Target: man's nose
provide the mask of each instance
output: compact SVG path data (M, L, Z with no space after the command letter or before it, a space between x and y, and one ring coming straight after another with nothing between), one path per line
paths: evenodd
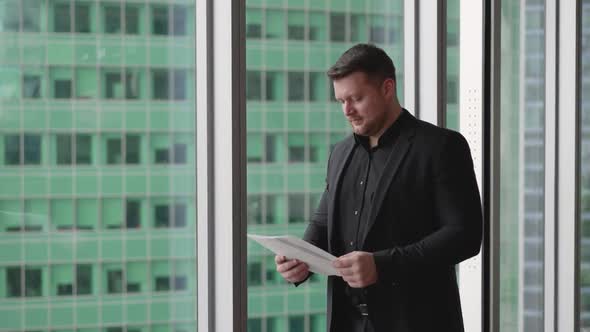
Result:
M346 102L344 102L342 107L343 109L343 111L346 116L351 115L354 111L354 110L350 103Z

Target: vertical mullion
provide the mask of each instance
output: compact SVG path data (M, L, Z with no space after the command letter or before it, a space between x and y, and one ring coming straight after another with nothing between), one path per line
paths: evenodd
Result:
M545 4L545 102L545 153L544 198L545 202L544 211L544 325L544 331L557 331L556 318L557 307L555 302L556 288L556 230L556 172L556 134L557 86L556 82L557 76L557 0L547 0Z
M560 1L558 9L558 70L557 149L557 272L559 278L557 282L557 315L558 331L577 331L579 327L579 298L578 289L579 235L578 192L578 161L577 154L579 141L578 130L578 114L579 110L578 95L579 82L578 63L579 28L578 19L579 1Z
M484 227L483 252L483 299L482 303L483 311L482 328L484 332L495 332L500 330L500 172L501 112L493 110L500 110L501 100L500 96L501 70L501 1L487 1L484 11L485 25L484 81L483 119L484 127L483 179ZM460 5L469 4L470 0L462 0ZM460 62L464 62L463 56Z
M440 41L438 40L439 34L439 0L427 0L422 2L418 6L419 21L418 28L418 32L419 36L418 41L419 48L418 53L418 87L417 96L418 102L417 112L420 118L433 124L438 124L438 117L440 105L439 100L439 63ZM433 47L436 51L432 51Z

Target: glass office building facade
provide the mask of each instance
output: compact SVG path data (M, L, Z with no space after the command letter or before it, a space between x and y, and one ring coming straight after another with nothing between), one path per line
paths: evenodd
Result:
M190 1L122 1L1 0L0 5L0 247L0 331L142 331L196 331L196 312L195 122L195 92L194 3Z

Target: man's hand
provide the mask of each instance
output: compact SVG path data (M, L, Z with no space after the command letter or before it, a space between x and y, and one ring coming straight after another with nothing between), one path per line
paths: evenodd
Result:
M377 282L378 276L374 259L373 254L368 252L355 251L342 256L336 259L333 263L333 267L336 268L342 277L348 284L351 288L364 288Z
M276 270L282 275L285 280L294 283L300 282L306 279L309 273L309 267L304 263L295 259L288 259L284 256L275 255Z

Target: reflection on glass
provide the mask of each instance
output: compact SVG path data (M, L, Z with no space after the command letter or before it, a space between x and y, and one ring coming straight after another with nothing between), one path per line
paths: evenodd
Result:
M545 15L544 3L536 1L515 1L503 2L501 13L502 20L501 87L501 130L500 237L500 313L501 331L542 331L544 322L544 182L545 84L544 80L545 66L545 55L544 50L545 28L543 20L536 19Z
M194 48L194 2L188 1L173 5L167 0L141 1L0 0L0 209L0 330L13 331L147 332L196 331L196 234Z
M289 2L274 3L248 0L246 6L247 69L246 74L247 122L248 199L247 212L248 232L263 234L292 234L301 237L311 214L315 211L325 184L326 163L332 146L350 132L339 106L333 99L333 93L325 72L346 49L359 42L374 42L386 50L397 65L398 77L398 96L403 96L403 1L357 1L347 2L319 0L300 5ZM315 276L297 288L288 286L275 269L274 256L255 244L248 243L247 281L248 285L248 332L317 332L326 330L325 299L325 278Z
M590 166L590 99L588 91L590 91L590 35L588 29L590 26L590 1L584 0L581 3L581 34L580 63L581 67L580 106L580 134L581 138L580 157L580 214L581 227L580 256L580 326L582 330L587 330L590 326Z

